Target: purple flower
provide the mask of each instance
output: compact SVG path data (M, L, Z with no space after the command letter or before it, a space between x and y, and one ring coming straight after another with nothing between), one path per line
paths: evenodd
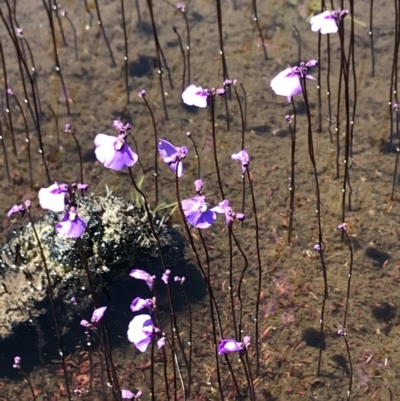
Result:
M181 3L177 3L176 8L182 12L185 12L185 5Z
M21 367L20 365L21 361L21 357L17 356L14 357L14 361L13 368L16 369L20 369Z
M166 338L164 334L164 332L162 336L162 337L158 339L157 343L158 349L160 349L164 347L166 343Z
M97 323L102 319L107 308L108 307L101 307L96 309L95 309L92 315L91 320L92 323Z
M133 343L140 352L145 352L148 346L152 339L154 333L160 331L156 328L155 328L150 316L146 314L142 314L134 317L129 324L127 335L129 341Z
M322 248L320 244L318 243L314 245L314 250L317 252L321 252Z
M344 222L345 223L342 223L337 226L337 230L341 232L345 232L346 230L346 226L348 225Z
M201 229L205 229L211 226L215 221L217 216L215 212L210 209L207 204L204 196L199 195L192 198L183 200L181 203L183 211L188 222L195 227Z
M185 159L188 152L187 146L176 147L172 144L164 139L160 139L158 145L158 151L164 162L168 164L171 170L173 170L180 178L183 174L183 165L182 160Z
M341 336L345 337L347 334L343 329L339 329L337 332L338 335Z
M96 147L95 152L97 159L106 167L117 171L125 169L127 167L132 167L137 162L138 158L137 154L133 152L125 141L126 134L121 134L116 137L104 134L97 134L94 142Z
M84 327L88 328L92 327L92 324L86 320L84 319L83 319L80 321L80 325Z
M144 89L140 91L138 95L138 96L142 98L146 97L147 94L146 89L145 91Z
M219 345L218 346L218 351L219 355L220 355L237 352L244 350L244 344L241 342L239 342L234 339L222 339Z
M136 394L132 393L129 389L122 389L121 392L121 398L124 399L136 399L142 396L142 391L137 391Z
M65 125L64 132L67 133L71 133L72 128L70 123L66 123Z
M208 106L210 97L210 93L208 89L203 89L200 85L198 88L195 84L191 84L186 88L182 94L182 99L185 104L189 106L194 106L202 108L206 108Z
M154 280L155 280L155 276L150 276L150 274L140 269L134 269L130 272L130 276L133 278L140 280L144 280L148 286L150 290L153 290Z
M198 195L202 195L202 191L204 186L204 182L200 179L199 179L194 182L195 190Z
M226 223L228 226L233 224L234 220L236 219L240 221L244 220L245 219L245 215L241 213L235 213L230 206L230 204L229 200L222 200L224 201L220 202L218 206L212 208L211 211L222 214L225 214L226 219Z
M175 282L179 282L182 286L185 281L185 277L183 277L175 276L174 279Z
M89 185L87 184L82 183L78 183L77 186L77 188L81 191L87 192L87 191L89 187Z
M71 207L65 214L63 218L55 227L57 233L65 237L70 238L79 238L83 233L86 227L86 223L83 219L79 217L75 208Z
M348 15L348 10L328 11L328 10L314 16L310 19L311 29L314 33L320 31L321 34L329 34L338 32L338 27L339 19L341 19Z
M168 268L163 274L161 280L166 284L168 284L170 273L171 275L171 271Z
M20 213L22 218L25 214L26 210L24 205L13 205L9 211L7 213L7 217L10 218L13 214L21 212Z
M304 77L311 80L315 80L316 79L307 73L307 69L316 65L318 61L312 60L306 63L302 62L300 66L290 67L281 72L271 80L270 86L277 95L286 96L288 101L291 102L291 98L296 95L302 92L301 78Z
M23 29L19 28L16 28L16 33L19 38L23 38Z
M245 174L249 165L249 156L248 152L244 149L243 149L236 154L232 154L231 156L231 159L235 161L240 162L242 167L242 174Z
M131 311L133 312L137 312L145 308L146 306L151 314L154 308L155 299L146 299L146 300L139 297L136 297L132 302L130 306Z
M69 191L67 184L59 184L56 182L50 186L46 188L41 188L38 193L39 202L42 208L45 209L50 210L54 212L60 212L64 211L65 207L65 199L66 195Z

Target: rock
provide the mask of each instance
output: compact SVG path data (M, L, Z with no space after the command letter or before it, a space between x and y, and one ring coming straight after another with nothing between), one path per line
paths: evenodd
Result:
M130 267L139 266L142 260L158 257L157 243L152 233L145 211L122 198L110 194L106 196L81 197L77 199L78 213L88 224L82 239L84 250L93 282L96 288L100 288L106 280L114 280L122 275L127 276ZM47 297L48 285L44 263L31 224L27 224L12 232L7 241L0 249L0 338L8 337L15 325L35 318L47 311L42 307L38 309L39 304ZM75 239L64 238L56 233L54 227L62 217L62 213L47 212L42 218L35 222L34 226L39 236L51 278L55 300L67 302L88 287L88 281ZM163 252L176 254L182 257L184 247L182 238L177 231L167 225L158 216L153 216L153 223L162 244ZM152 274L162 274L158 263L158 271L148 272Z

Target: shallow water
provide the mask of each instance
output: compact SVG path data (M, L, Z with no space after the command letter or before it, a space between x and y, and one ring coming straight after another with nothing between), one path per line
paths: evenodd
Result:
M344 98L340 110L340 178L336 179L336 120L329 125L326 79L327 66L326 37L322 36L322 133L317 133L318 101L316 83L307 81L313 122L313 135L321 196L321 211L329 294L326 307L321 374L317 377L320 317L324 285L319 255L313 249L317 236L315 181L308 151L306 110L300 94L295 99L297 110L296 187L293 244L287 247L291 140L285 116L292 113L291 105L271 90L268 83L280 70L297 63L301 36L301 60L317 59L318 35L311 32L303 16L307 5L284 1L258 2L260 20L268 57L266 61L254 22L251 2L222 1L224 46L230 79L239 79L238 89L246 111L245 146L251 156L251 173L256 194L262 268L262 293L260 307L260 375L256 377L256 346L249 351L257 400L288 400L295 399L346 400L350 368L344 340L335 333L342 327L350 258L349 247L335 228L341 221L345 118ZM17 2L16 16L31 47L36 65L41 111L41 127L52 180L60 182L79 181L79 159L73 139L64 133L64 123L72 123L84 155L84 177L94 194L105 194L105 185L118 194L132 199L134 192L127 173L108 170L95 160L93 140L98 132L112 133L111 121L118 118L132 122L133 146L142 164L135 166L136 179L145 176L143 189L154 204L154 138L150 115L138 93L143 88L154 112L159 137L191 148L180 185L182 199L192 196L197 164L187 130L198 144L207 200L213 205L221 201L215 169L209 110L190 110L180 104L183 60L172 26L176 26L186 44L185 21L172 2L153 2L159 39L171 74L172 88L165 68L163 73L168 119L163 110L151 23L146 1L139 1L140 19L134 2L125 2L126 28L128 37L130 104L126 102L123 33L119 1L99 1L103 25L117 66L113 67L110 52L98 27L94 2L87 1L93 17L92 26L83 1L64 1L61 5L76 28L77 46L75 50L73 32L66 18L60 18L68 46L63 46L59 25L54 17L59 60L69 99L70 117L67 113L64 94L54 67L53 43L42 1ZM363 0L355 5L355 49L357 95L353 155L351 162L352 208L345 213L354 256L347 334L352 362L354 400L395 400L400 391L397 381L400 367L398 331L399 259L399 195L390 200L395 153L389 145L390 123L388 108L394 40L394 3L383 1L374 8L375 76L371 78L371 57L368 32L369 2ZM37 328L26 329L6 350L0 341L1 366L11 367L0 371L0 396L7 400L30 399L31 395L21 375L11 373L12 354L29 361L29 377L41 400L65 399L64 382L55 344L44 344L36 363L29 358L30 347L21 347L22 339L37 335ZM122 387L141 389L148 401L150 381L149 352L140 355L126 339L127 325L132 317L128 303L141 292L146 297L146 287L139 288L128 279L108 286L111 303L104 294L101 301L110 306L105 320L112 329L113 353ZM34 215L41 214L36 199L37 189L47 184L32 121L29 117L32 146L34 186L30 187L24 124L14 100L10 99L18 158L13 155L5 112L1 121L13 180L8 181L2 151L0 204L5 215L10 206L30 197L34 202ZM196 262L188 246L187 258L191 265L187 272L193 319L193 385L190 400L219 400L212 344L210 309L205 286L193 271ZM220 87L223 81L215 1L191 0L187 5L191 36L191 81L205 87ZM242 185L240 166L230 160L231 154L240 151L241 125L239 108L233 93L228 102L231 129L227 130L224 98L216 99L218 157L224 190L236 211L241 209ZM224 338L234 337L229 294L229 244L223 218L203 234L210 251L212 287L220 310ZM244 224L235 224L234 229L249 262L242 286L243 312L243 335L253 335L258 280L254 214L247 184ZM72 388L88 390L88 359L83 331L76 313L76 332L69 333L68 357ZM22 103L23 93L15 50L2 21L0 31L9 83ZM336 119L337 87L340 64L340 44L338 35L330 35L332 116ZM159 160L160 201L170 204L176 201L173 173ZM180 289L175 289L178 323L183 342L188 342L188 311ZM89 400L112 399L94 354L95 391L84 396ZM157 353L155 387L158 400L166 399L161 353ZM235 399L235 389L226 366L221 366L224 399ZM234 289L237 285L245 262L234 246L233 269ZM242 366L236 354L231 358L240 388L247 388ZM160 322L169 334L167 307L161 304ZM1 226L3 238L17 219L4 219ZM179 211L175 210L169 221L183 231ZM349 40L350 18L345 21L345 36ZM0 2L2 12L9 15L4 1ZM5 94L1 90L2 108L5 109ZM51 317L41 325L51 327ZM205 268L205 252L199 251ZM355 102L351 91L350 111ZM0 85L4 88L4 77L1 72ZM117 316L112 311L126 309ZM329 127L335 140L331 144Z

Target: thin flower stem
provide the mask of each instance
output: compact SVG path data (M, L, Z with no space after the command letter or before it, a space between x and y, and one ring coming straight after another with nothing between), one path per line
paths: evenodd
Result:
M248 267L248 261L247 257L239 243L232 229L232 234L235 244L236 245L244 260L244 266L241 273L238 284L237 295L239 303L239 315L238 332L242 334L242 329L243 307L242 294L241 292L243 280Z
M260 246L259 225L256 204L255 194L249 168L249 166L246 171L249 184L252 202L254 216L255 226L255 234L256 246L257 260L258 272L257 297L255 315L254 321L255 323L255 343L257 363L256 368L256 375L259 376L260 372L260 363L259 324L259 313L261 296L262 278L262 266L260 250Z
M331 61L330 40L330 35L328 34L326 35L327 39L327 72L326 76L327 82L327 87L328 109L328 128L330 136L330 140L331 144L333 143L332 126L332 107L331 88L330 81Z
M353 259L354 259L353 255L353 251L350 239L346 230L345 229L341 232L343 232L346 239L348 243L350 255L350 260L348 276L348 280L347 291L345 308L343 324L343 328L344 330L347 326L347 322L348 310L350 295L351 287L351 282L353 267Z
M21 373L26 381L28 385L32 395L32 399L35 401L37 399L31 382L28 374L22 371L21 372Z
M191 133L188 132L187 135L191 141L194 147L195 152L195 156L197 160L198 167L197 168L197 179L200 179L201 173L201 164L199 155L198 150L196 143L193 138Z
M106 341L104 341L102 336L98 336L101 343L103 347L106 358L107 372L109 376L109 379L112 385L113 393L117 400L120 400L120 390L118 378L114 364L112 356L109 334L106 326L103 320L100 322L100 326L103 336ZM100 307L100 305L94 285L92 280L87 258L84 250L83 243L81 238L77 238L76 244L83 264L88 281L94 306L96 309Z
M7 90L8 90L8 85L7 70L4 55L2 43L1 38L0 41L0 54L2 63L3 71L4 85L4 89L6 104L6 108L5 110L8 118L8 122L10 130L12 141L13 149L15 157L17 157L17 152L15 138L13 123L13 120L11 111L10 100L9 101L10 96Z
M18 98L14 93L14 97L17 103L17 105L23 118L25 129L26 136L25 141L27 145L28 161L29 170L30 186L32 190L33 188L33 176L32 171L33 173L32 166L31 149L29 129L27 121L20 102Z
M48 288L48 292L50 300L52 312L56 330L57 337L59 342L60 350L61 361L64 377L66 393L69 401L71 398L71 394L68 381L68 374L66 365L64 348L62 336L59 322L55 306L53 288L49 270L41 242L34 223L33 217L32 217L28 208L26 208L26 212L32 228L37 244L46 274Z
M289 125L290 132L291 136L291 174L289 187L290 195L289 217L288 238L288 246L292 245L291 244L291 236L293 228L294 211L295 191L295 161L296 139L296 122L297 118L296 114L296 110L293 98L293 96L291 100L293 111L293 118L290 118Z
M75 142L78 154L79 159L80 171L80 183L84 184L83 168L83 164L81 148L75 133L73 129L71 129L71 134ZM82 194L84 194L84 191L82 191Z
M228 228L229 250L229 289L230 299L232 318L232 322L234 329L236 341L240 341L240 334L238 331L235 309L234 299L233 270L233 257L232 236L233 238L232 231L232 225L229 225Z
M154 152L154 166L155 170L154 174L155 184L155 205L157 208L158 202L158 136L157 127L155 119L154 114L146 98L146 96L142 96L142 97L149 112L151 117L152 121L154 136L154 145L155 143Z
M147 3L150 14L153 32L153 34L156 50L157 65L160 84L160 87L163 104L164 112L166 120L168 120L169 119L167 109L165 97L163 79L162 75L161 56L160 58L161 51L161 47L159 43L156 25L155 23L154 16L152 0L147 0Z
M55 12L58 24L60 29L63 45L64 46L68 46L68 43L67 43L64 31L61 21L60 16L58 12L58 8L56 0L53 0L53 4L52 8Z
M68 22L72 30L74 39L75 58L75 61L78 61L78 46L76 29L72 21L69 17L66 12L65 12L63 16Z
M130 166L128 169L131 181L136 191L142 196L145 209L148 221L153 235L157 243L158 250L164 271L164 273L167 269L167 267L165 258L160 241L159 236L155 228L153 220L153 216L150 211L146 196L141 189L137 185L132 172L132 168ZM170 311L170 319L171 339L172 349L174 353L176 353L175 340L175 335L176 335L180 349L184 358L185 363L187 367L187 361L186 356L183 349L183 346L179 330L177 324L176 314L175 313L170 284L169 283L166 285L167 289L168 302ZM174 375L174 396L176 399L177 393L176 376L175 365L173 363Z
M343 336L345 343L348 356L349 364L349 370L350 376L349 381L349 385L347 393L347 400L350 400L352 387L353 375L353 369L351 357L350 352L350 348L346 336Z
M8 181L10 182L11 181L10 170L8 161L8 157L6 148L4 140L2 127L1 118L0 121L0 140L2 145L4 157L6 172Z
M261 42L261 47L262 45L265 60L269 59L268 58L266 50L266 45L265 45L263 36L261 28L259 21L257 7L257 0L252 0L253 12L254 16L253 19L256 24L257 30L258 30L259 38Z
M370 39L371 60L371 77L374 77L375 73L375 55L374 48L373 29L373 4L374 0L370 0L370 4L369 27L369 32L368 32Z
M218 390L220 401L224 401L224 397L222 385L219 359L217 343L217 338L215 322L214 315L214 306L211 296L209 298L210 302L209 302L212 325L213 344L216 366ZM201 229L198 229L198 233L201 240L206 257L207 275L207 286L209 294L213 293L212 292L211 279L211 266L209 255L207 248Z
M130 101L129 96L130 91L129 90L129 85L128 78L129 74L128 53L128 43L126 26L125 9L124 4L124 0L121 0L121 11L123 28L124 38L124 48L125 52L124 56L125 74L126 95L127 97L127 103L128 105Z
M172 28L173 32L177 35L179 45L181 52L183 62L182 81L182 92L184 91L186 83L185 81L186 71L186 59L184 50L181 37L176 27L174 27Z
M106 33L103 23L100 11L100 6L99 8L98 0L94 0L95 4L96 11L98 20L98 25L99 25L103 35L107 47L109 51L112 63L112 66L115 67L116 65L115 59L113 53L113 52L108 39Z
M182 13L185 20L187 37L187 44L186 48L187 52L187 56L188 74L188 85L192 84L191 83L191 72L190 53L191 49L190 40L190 32L189 23L186 11Z
M214 158L216 169L220 191L222 199L225 199L219 167L218 161L217 150L216 138L215 121L215 95L211 94L211 116L212 128L213 146L213 150Z
M69 99L66 87L61 68L60 61L58 55L57 43L55 35L54 23L52 14L50 8L46 5L46 0L42 0L44 6L48 17L52 36L53 49L55 65L55 70L60 79L63 91L65 104L67 109L67 115L70 116L70 112Z
M320 319L320 343L318 363L317 372L317 376L319 376L321 367L323 346L323 341L324 317L326 302L328 295L328 287L327 272L323 254L324 252L324 244L322 232L321 213L321 205L318 175L315 158L312 131L312 127L310 107L307 94L306 79L304 75L301 80L303 96L305 105L308 123L308 143L310 160L313 167L316 190L316 209L318 229L318 244L320 248L318 252L320 256L321 265L323 274L324 284L324 293Z

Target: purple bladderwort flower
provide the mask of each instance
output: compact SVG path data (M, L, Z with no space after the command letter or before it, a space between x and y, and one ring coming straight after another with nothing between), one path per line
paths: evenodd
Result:
M206 108L210 101L210 91L207 89L203 89L200 85L198 88L195 84L191 84L186 88L182 94L182 99L185 104L189 106L195 106L201 108Z
M67 133L71 133L72 131L72 127L70 123L66 123L64 127L64 132Z
M194 182L195 190L198 195L202 195L202 191L204 186L204 184L203 180L199 179Z
M19 38L23 38L23 29L19 28L16 28L16 33Z
M242 221L245 219L245 215L241 213L237 213L233 212L232 208L231 208L229 200L226 200L226 199L219 203L219 205L212 208L211 211L213 211L220 214L225 214L226 222L228 226L232 225L235 219Z
M181 3L177 3L176 6L176 8L182 12L185 12L185 5Z
M393 110L396 112L400 111L399 110L399 104L395 103L393 105Z
M140 280L144 280L148 286L150 290L153 290L154 282L156 277L154 275L152 276L148 273L143 270L139 269L133 269L132 271L131 269L130 276L133 278Z
M127 335L129 341L133 343L140 352L145 352L154 335L159 332L159 329L155 327L151 319L150 315L146 314L142 314L134 317L130 323L128 328Z
M74 389L73 391L74 395L79 396L81 396L83 392L81 389Z
M95 309L92 315L91 320L92 323L97 323L103 318L104 314L107 309L106 305L105 307L102 307Z
M21 361L21 357L17 356L14 357L14 361L13 368L16 369L20 369L21 367L20 365Z
M54 212L60 212L64 211L66 202L66 195L69 191L68 184L59 184L56 182L50 186L45 188L41 188L38 193L39 202L41 207L44 209L50 210Z
M316 80L315 78L308 74L308 69L317 65L319 63L315 60L310 60L308 63L301 62L299 66L289 67L280 73L272 79L270 85L274 92L278 95L287 97L288 102L291 102L292 97L302 92L302 88L301 79L305 78L312 80Z
M314 250L317 252L321 252L322 250L322 248L320 244L318 243L314 245Z
M13 90L11 88L7 88L7 93L11 96L15 95L14 94Z
M161 280L166 284L168 284L169 280L169 275L170 277L171 272L168 268L162 275Z
M205 196L201 195L198 195L193 198L182 200L181 204L185 216L188 222L193 226L200 229L205 229L211 226L215 222L217 215L207 205Z
M87 184L82 183L78 183L77 185L76 183L78 190L86 192L88 191L89 185Z
M174 279L175 282L179 282L182 286L185 281L185 277L183 277L175 276Z
M242 169L242 174L245 174L247 170L249 165L249 161L250 161L248 152L244 149L241 150L241 151L236 154L232 154L231 157L232 160L236 161L241 163Z
M226 92L224 88L212 88L210 91L210 92L212 96L219 95L221 96L225 94L225 92Z
M218 346L218 354L221 355L230 353L239 352L245 349L244 343L240 342L239 342L234 339L222 339L219 345Z
M74 305L77 305L77 301L75 297L73 297L70 299L70 303Z
M113 127L119 131L119 135L116 137L100 133L96 135L94 142L96 147L95 152L97 159L106 167L117 171L125 169L127 167L132 167L137 162L138 158L137 154L132 151L132 150L126 142L126 138L131 127L130 123L124 125L120 120L113 120Z
M348 334L342 329L339 329L337 332L338 335L344 337Z
M138 95L141 99L142 98L146 97L147 94L146 89L145 91L144 89L140 91Z
M124 399L137 399L141 397L143 393L140 390L135 393L132 392L128 389L122 389L121 392L121 398Z
M345 232L346 230L347 222L346 224L345 222L340 224L337 227L336 226L337 230L341 232Z
M151 299L143 299L139 297L136 297L132 302L130 306L131 311L133 312L137 312L145 308L148 308L150 313L152 313L154 309L155 302L155 298Z
M102 319L107 308L108 307L101 307L96 309L95 309L93 313L91 318L91 322L86 321L88 320L83 319L81 320L80 325L87 328L93 328L95 324L99 322Z
M86 228L86 222L78 215L75 207L70 207L66 212L63 218L55 227L57 233L65 237L70 238L78 238L82 235Z
M157 342L158 349L160 349L164 347L166 343L166 340L165 333L162 333L161 339L160 337Z
M326 10L326 11L314 16L310 19L311 29L314 33L319 31L322 34L329 34L338 32L339 21L348 15L349 11L348 10L344 10L330 11Z
M188 152L187 146L176 147L171 143L161 138L158 143L158 151L164 162L168 164L171 170L173 170L180 178L183 174L183 164L182 160L185 159Z
M26 200L23 205L13 205L9 211L7 213L7 217L10 218L13 214L17 213L21 213L21 217L25 217L24 216L28 208L29 209L31 206L31 202L30 200Z

